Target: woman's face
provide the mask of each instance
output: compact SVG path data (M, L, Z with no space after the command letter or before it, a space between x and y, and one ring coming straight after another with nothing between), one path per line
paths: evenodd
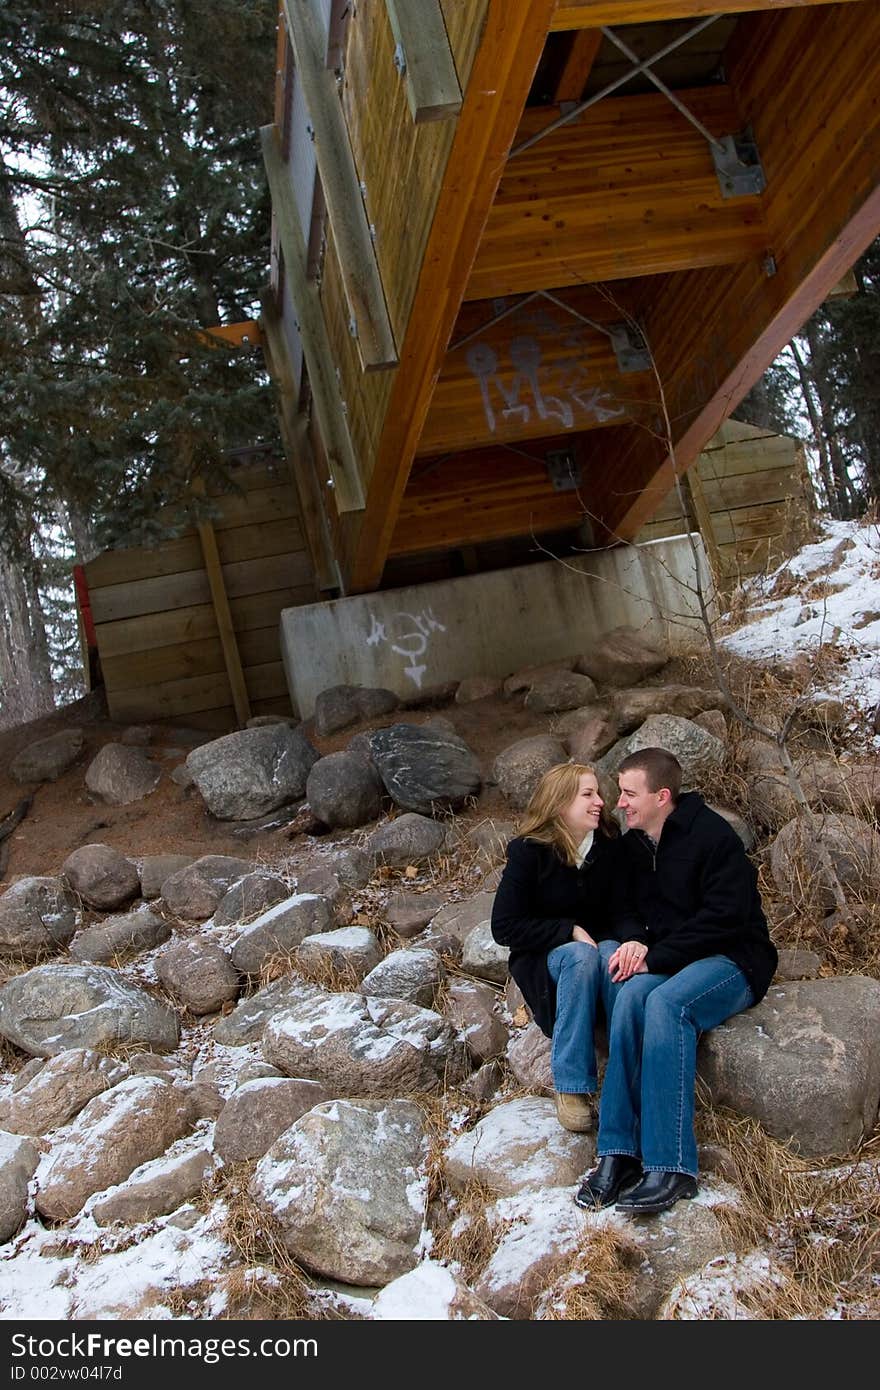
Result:
M600 813L604 803L599 793L597 779L593 773L580 775L577 792L570 803L561 810L560 817L571 832L575 840L579 843L589 831L597 829L600 819Z

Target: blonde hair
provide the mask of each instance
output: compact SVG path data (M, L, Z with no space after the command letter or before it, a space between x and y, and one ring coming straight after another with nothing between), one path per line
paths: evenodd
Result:
M519 826L519 834L523 837L554 847L565 863L576 867L578 844L562 817L562 811L573 801L579 790L580 777L592 774L598 780L596 769L589 765L569 762L552 767L544 774L532 795ZM617 832L616 824L607 814L603 806L599 827L605 835L612 836Z

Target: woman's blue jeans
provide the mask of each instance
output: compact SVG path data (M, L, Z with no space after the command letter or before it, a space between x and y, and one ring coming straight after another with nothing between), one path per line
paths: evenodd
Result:
M699 1035L753 1004L753 993L743 972L725 956L712 956L691 964L674 975L637 974L620 986L614 1006L609 1035L609 1055L599 1108L598 1155L618 1154L640 1156L645 1170L677 1171L697 1176L698 1166L694 1123L696 1052Z
M547 960L549 972L556 984L556 1014L552 1038L551 1062L554 1086L559 1093L582 1094L596 1092L598 1084L594 1033L598 1000L602 1000L609 1027L615 997L621 987L611 982L608 970L608 960L621 943L614 940L599 943L598 948L581 941L571 941L550 951Z

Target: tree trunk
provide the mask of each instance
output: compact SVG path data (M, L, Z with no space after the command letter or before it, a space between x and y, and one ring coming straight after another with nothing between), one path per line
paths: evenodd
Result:
M837 495L832 475L826 440L813 395L813 383L805 361L794 338L789 345L798 371L803 399L810 419L814 442L818 453L820 475L827 505L832 517L839 519Z

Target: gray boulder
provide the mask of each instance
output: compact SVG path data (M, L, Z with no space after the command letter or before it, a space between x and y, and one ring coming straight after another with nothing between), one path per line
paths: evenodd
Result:
M177 943L161 954L157 966L158 978L172 996L193 1014L202 1015L219 1011L226 1002L236 998L240 984L239 975L226 954L216 945L196 939L188 939Z
M327 736L363 719L372 718L388 713L398 708L400 701L395 693L386 689L339 685L320 692L315 700L313 721L315 733L320 737Z
M285 1247L301 1265L325 1277L368 1286L382 1285L415 1267L419 1260L418 1245L425 1214L427 1141L421 1111L412 1103L397 1099L383 1102L345 1099L316 1106L282 1134L256 1168L249 1188L254 1199L278 1223Z
M493 767L493 779L514 807L518 809L524 809L545 772L555 765L566 762L568 756L562 743L556 738L544 735L540 735L519 740L506 748L496 757Z
M621 626L605 633L594 642L590 650L579 657L574 667L577 671L588 675L599 684L623 687L635 685L661 669L668 661L668 653L654 642L631 627Z
M286 898L259 916L240 935L231 952L232 963L239 972L252 976L259 976L264 965L274 956L290 956L307 936L326 930L332 926L331 912L325 899L315 894L298 893Z
M574 1185L594 1160L595 1142L593 1136L568 1132L559 1125L553 1100L536 1097L524 1097L497 1105L470 1130L456 1137L447 1149L445 1164L446 1177L453 1191L461 1191L472 1179L481 1182L498 1196L506 1196L523 1190Z
M350 926L308 935L303 938L297 949L296 956L298 967L307 973L325 969L336 973L351 987L357 985L378 963L382 957L381 947L374 933L365 927Z
M78 933L70 943L70 954L78 961L109 964L124 956L152 949L170 938L172 929L165 920L154 914L147 906L143 905L130 913L109 917Z
M692 720L709 710L717 709L719 698L718 692L677 684L655 686L616 691L611 702L612 717L616 720L620 734L631 732L638 727L651 715L672 715Z
M445 1014L457 1031L464 1039L473 1060L477 1065L504 1054L508 1041L508 1030L495 1010L496 994L489 986L474 981L456 980L449 987Z
M87 844L74 851L63 863L62 872L73 890L90 906L100 911L109 911L120 906L140 893L140 878L136 866L116 849L103 844Z
M309 769L320 756L300 728L293 728L288 725L273 725L231 733L192 750L185 761L210 812L220 820L252 820L304 796Z
M41 1215L55 1221L73 1217L92 1194L124 1181L136 1168L161 1154L189 1130L192 1112L185 1096L174 1086L153 1076L131 1077L89 1102L52 1150L41 1172L35 1206Z
M438 822L416 813L406 813L378 827L370 836L367 842L367 849L374 859L393 867L404 868L411 864L417 865L433 858L446 842L447 832L445 827Z
M112 1223L138 1224L171 1212L199 1196L204 1185L215 1170L215 1160L205 1147L200 1147L172 1155L164 1155L140 1166L121 1184L93 1204L91 1213L98 1225L108 1225Z
M398 999L432 1009L437 989L446 975L439 955L431 950L410 948L393 951L371 969L361 981L361 992L366 995Z
M415 936L425 928L446 901L445 895L439 892L421 892L405 889L397 889L390 897L385 909L385 919L400 937L407 939Z
M580 722L566 734L565 742L570 756L575 762L592 766L616 742L618 733L616 721L600 714L593 714Z
M804 819L792 820L780 830L771 847L770 861L773 878L778 888L799 908L816 907L832 908L836 906L834 892L820 853L820 847L824 849L846 894L875 901L880 897L880 833L858 817L846 815L817 814L815 833Z
M351 891L327 866L320 864L297 875L296 882L296 889L298 893L316 894L326 900L333 922L336 926L344 926L349 924L353 915Z
M177 872L194 862L195 856L187 855L160 854L143 856L140 863L141 896L149 902L160 896L165 881Z
M357 889L366 885L374 872L374 862L371 855L354 846L347 846L330 853L324 862L324 868L333 873L343 886L350 889Z
M312 1108L330 1098L326 1088L314 1080L280 1077L262 1077L242 1083L227 1101L216 1123L213 1144L224 1163L240 1162L262 1157L280 1135Z
M481 774L478 760L465 742L455 734L446 733L428 725L397 724L373 734L370 741L372 758L387 791L396 804L411 812L430 814L437 809L454 809L480 790Z
M455 704L468 704L492 696L499 695L502 691L502 681L496 677L474 676L465 679L459 684L455 694Z
M530 1022L526 1027L513 1033L507 1048L507 1059L513 1074L519 1085L529 1090L540 1091L553 1091L551 1060L551 1041L534 1022Z
M69 1121L94 1097L128 1076L128 1068L121 1063L85 1048L73 1048L50 1057L26 1085L0 1101L0 1128L15 1134L46 1134Z
M253 994L242 998L230 1013L218 1019L214 1027L214 1039L222 1045L229 1047L239 1047L260 1041L266 1025L270 1018L307 999L317 996L323 997L323 991L293 971L275 980Z
M582 707L595 699L597 693L595 684L588 676L574 672L561 671L540 676L532 683L524 701L524 707L536 714L562 712Z
M84 748L83 729L71 728L59 732L49 737L30 744L15 756L9 765L9 773L18 783L37 783L55 780L77 761Z
M779 958L775 977L776 981L791 981L803 979L818 979L823 960L816 952L804 949L781 949L778 953Z
M619 764L630 754L647 747L659 747L671 752L682 765L684 787L713 787L723 766L726 745L691 720L670 715L651 715L636 731L617 743L599 762L597 771L606 776L616 777Z
M212 916L221 901L232 886L253 870L252 861L221 855L208 855L201 857L169 877L163 885L162 898L169 911L184 920L203 921Z
M24 1223L27 1212L29 1183L36 1169L39 1157L37 1148L27 1139L19 1135L0 1131L0 1244L8 1241Z
M438 933L450 934L463 943L475 927L490 920L495 896L494 892L483 891L470 898L446 903L431 920L431 930Z
M503 694L509 698L516 694L528 691L534 683L548 676L553 676L573 670L575 661L573 658L561 658L553 662L527 666L520 669L505 679L503 686Z
M509 949L501 946L492 937L490 920L486 920L473 927L464 939L462 955L462 968L468 973L503 985L507 979L508 967Z
M381 810L383 789L380 777L372 764L364 761L354 753L342 751L321 758L311 767L306 786L306 796L313 814L327 826L347 828L359 827L378 817Z
M32 1056L49 1057L70 1048L122 1043L145 1046L157 1052L172 1051L178 1045L178 1022L174 1012L144 990L127 983L116 970L104 966L48 963L12 978L0 989L0 1034Z
M707 1033L700 1044L699 1069L715 1102L756 1118L773 1135L809 1158L845 1154L873 1130L880 1102L880 982L867 977L855 976L789 982L772 986L763 1002Z
M0 898L0 952L25 961L35 961L48 952L54 952L69 941L75 931L78 918L77 899L64 882L56 877L26 877L16 881Z
M143 799L154 791L161 777L161 770L138 749L115 743L107 743L100 751L86 769L85 782L90 792L104 802L113 805L124 805Z
M236 925L248 923L263 912L290 895L290 888L284 880L274 875L257 871L246 875L231 886L220 900L213 914L214 926Z
M445 1078L454 1082L467 1069L464 1050L450 1025L439 1014L397 1000L372 998L353 993L321 993L271 1018L263 1031L263 1055L287 1075L317 1079L338 1095L382 1096L437 1090Z

